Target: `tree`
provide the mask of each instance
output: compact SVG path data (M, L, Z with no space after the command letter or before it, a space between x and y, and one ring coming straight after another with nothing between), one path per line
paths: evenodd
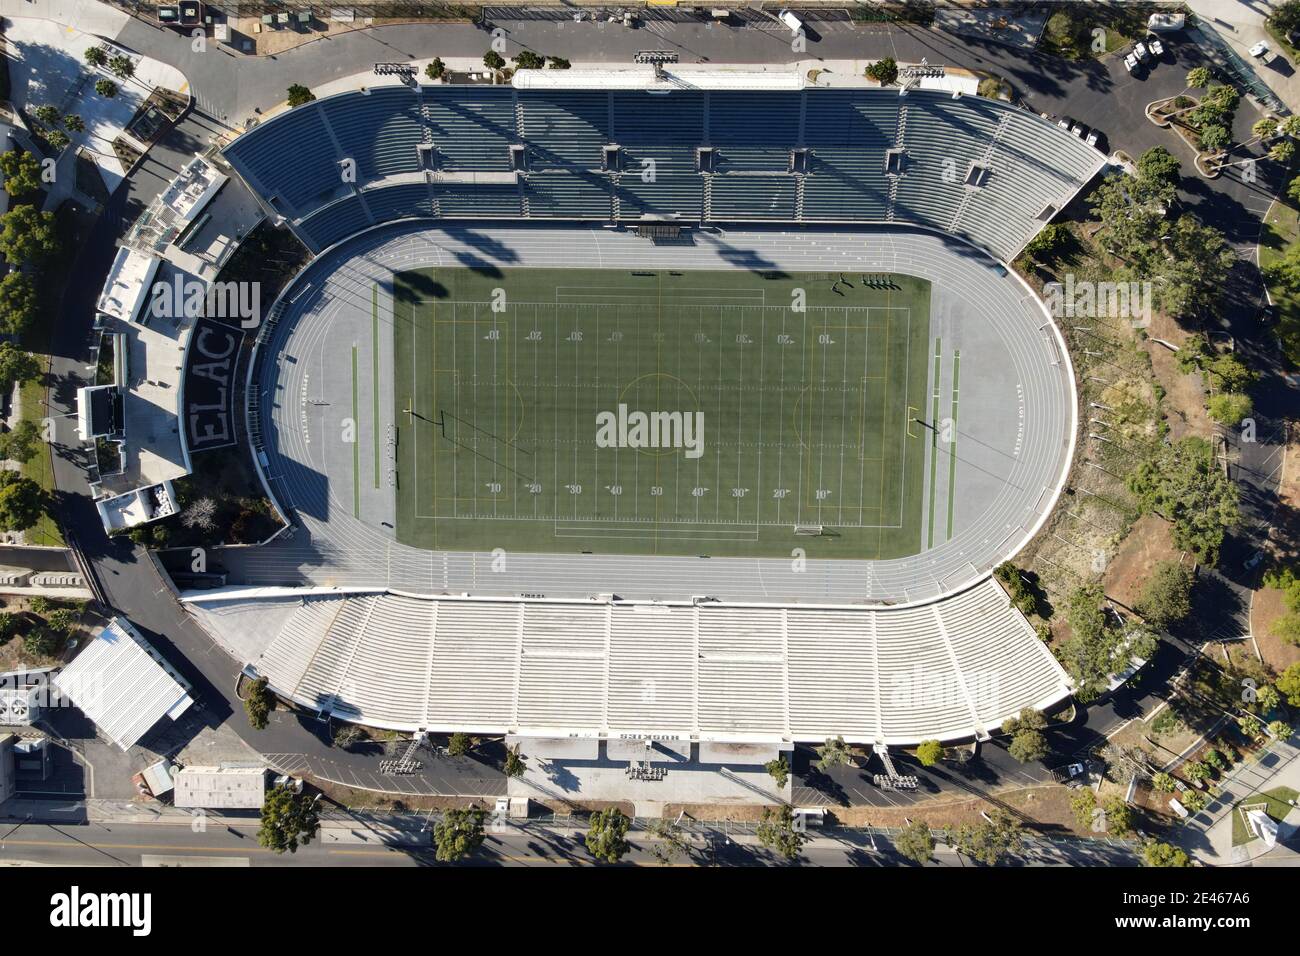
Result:
M64 118L63 122L66 129L71 132L83 132L85 129L85 124L82 118L76 114L67 114Z
M1212 75L1209 69L1205 67L1196 67L1189 71L1186 78L1186 89L1202 89L1206 88L1212 79Z
M1180 795L1177 799L1190 813L1197 813L1204 809L1208 802L1206 795L1202 792L1198 790L1188 790Z
M545 58L542 56L530 50L521 50L514 58L517 69L542 69L545 65Z
M109 70L115 75L121 79L125 80L131 78L134 74L135 70L135 66L132 60L127 56L123 54L119 54L111 57L108 61L107 65Z
M934 739L922 741L916 749L916 757L922 765L928 767L935 765L943 756L944 748L940 742Z
M895 59L886 57L870 64L865 71L866 76L878 82L883 86L889 86L896 82L899 71Z
M1081 829L1093 829L1097 805L1096 795L1093 790L1088 787L1078 787L1072 794L1069 801L1072 814L1076 822Z
M1100 754L1106 764L1106 773L1111 780L1125 786L1133 779L1145 779L1151 774L1148 754L1139 747L1108 743L1101 749Z
M612 864L619 862L630 848L625 838L632 822L617 808L610 808L591 814L588 831L584 839L585 846L597 860Z
M279 785L269 790L265 796L261 814L261 824L258 836L260 845L276 853L295 852L300 845L307 846L319 831L319 820L316 807L317 799L296 793L287 786Z
M471 739L468 734L461 732L456 732L451 735L448 742L447 750L448 756L458 757L466 755L471 748Z
M102 78L95 82L94 88L97 93L107 98L115 98L119 90L117 84L106 78Z
M489 69L494 71L503 69L505 65L505 59L495 50L490 49L483 55L483 63Z
M1208 779L1212 774L1211 769L1204 763L1200 761L1189 761L1184 767L1184 772L1188 778L1194 782L1198 782Z
M1174 868L1190 867L1191 863L1187 855L1182 849L1174 847L1169 844L1151 840L1143 847L1143 857L1145 864L1149 867Z
M70 138L62 130L49 130L45 135L46 140L56 153L61 152L71 143Z
M1221 392L1212 396L1208 402L1208 410L1211 417L1218 423L1229 426L1236 426L1245 418L1251 415L1253 408L1253 403L1250 397L1244 393Z
M1043 734L1034 730L1024 729L1015 734L1008 748L1008 752L1013 758L1022 763L1028 763L1042 760L1049 752L1049 747Z
M838 736L834 738L827 738L822 746L815 748L819 758L815 763L816 768L823 772L836 766L847 765L850 761L851 754L842 736Z
M1014 606L1023 614L1027 616L1038 615L1042 613L1036 584L1031 586L1029 580L1036 580L1032 573L1024 571L1008 560L994 568L994 576L1008 593Z
M784 789L789 779L790 767L786 758L783 754L765 764L764 768L773 779L778 789Z
M299 84L291 84L287 90L287 103L290 108L293 108L315 100L316 98L313 92L306 86Z
M1045 715L1040 711L1031 707L1025 707L1015 716L1007 718L1000 727L1004 734L1012 735L1024 731L1040 731L1046 728L1047 722Z
M1175 793L1177 788L1175 778L1170 774L1166 772L1158 772L1152 775L1151 782L1152 786L1156 791L1164 793Z
M1001 807L995 807L988 815L988 821L977 825L966 824L948 832L948 842L957 851L989 866L995 865L1006 855L1020 849L1024 841L1023 829L1015 817Z
M507 749L503 770L506 778L517 778L523 776L526 770L526 763L520 753L521 745L517 744Z
M1296 152L1296 146L1294 142L1289 140L1284 140L1274 144L1270 148L1268 154L1269 159L1282 164L1288 164L1295 158Z
M1058 252L1069 236L1069 231L1062 225L1053 223L1045 226L1026 245L1023 252L1032 262L1046 262L1051 260L1054 254Z
M361 728L354 724L348 723L342 723L335 729L332 740L333 745L342 749L346 749L363 738L363 734Z
M809 838L806 832L795 829L793 811L789 805L783 803L778 810L774 811L770 808L764 808L761 821L756 829L756 835L763 846L774 851L788 861L796 859Z
M60 114L57 108L51 105L45 104L34 108L33 114L37 120L48 126L53 126L57 125L60 119Z
M1155 146L1142 153L1137 162L1139 176L1176 187L1181 178L1181 168L1179 160L1163 146Z
M0 469L0 531L25 531L36 524L44 510L46 499L45 493L38 484L14 471Z
M670 865L680 858L689 855L690 848L682 828L674 823L666 820L654 820L649 824L648 833L656 839L649 846L651 853L661 864Z
M426 66L425 73L430 79L437 80L441 79L446 73L446 66L440 58L436 57Z
M1216 563L1225 533L1239 522L1238 489L1218 465L1209 442L1197 436L1187 436L1170 445L1162 446L1156 454L1139 464L1126 480L1129 490L1137 496L1143 511L1161 514L1172 523L1172 537L1176 546L1190 551L1209 566Z
M38 314L38 296L35 284L29 275L19 271L14 271L0 279L0 330L15 336L20 334L32 325ZM17 379L10 377L7 381L11 383Z
M1111 675L1124 669L1137 651L1123 629L1116 625L1115 617L1104 608L1105 594L1096 582L1080 587L1070 594L1066 607L1066 616L1071 632L1070 637L1056 651L1056 656L1078 684L1077 697L1085 703L1093 699L1108 685Z
M0 433L0 458L22 464L33 459L40 447L40 430L33 420L24 419L15 423L12 429L4 433Z
M101 47L90 47L85 50L84 57L88 64L97 67L103 67L108 61L108 53Z
M29 262L38 264L56 253L59 247L52 213L39 211L31 205L19 205L12 208L0 218L0 250L10 265L19 266Z
M933 856L935 842L929 824L920 820L915 820L905 826L894 839L895 849L904 857L922 865L929 861Z
M1255 703L1260 713L1267 714L1277 708L1280 702L1280 696L1275 688L1271 685L1267 685L1260 686L1256 694L1256 698Z
M14 197L23 197L41 189L41 164L34 154L14 147L0 155L0 172L5 177L4 188L7 194Z
M1150 625L1158 630L1163 631L1187 617L1191 610L1190 594L1195 580L1191 568L1174 561L1161 561L1156 567L1146 583L1137 602L1137 609Z
M1281 720L1274 720L1268 724L1268 729L1275 739L1283 740L1287 740L1292 736L1293 730L1291 725Z
M1113 796L1104 803L1105 820L1107 832L1123 836L1133 830L1133 815L1132 810L1122 797Z
M250 684L244 700L244 705L249 722L253 729L260 730L265 729L269 721L269 714L275 701L269 689L267 677L259 677Z
M1222 125L1216 123L1205 126L1200 133L1200 140L1202 148L1206 150L1217 150L1226 146L1231 140L1228 129Z
M1291 180L1287 188L1287 195L1294 205L1300 205L1300 175Z
M548 69L566 70L571 68L571 63L567 58L553 56L548 58Z
M1259 740L1263 734L1263 725L1259 718L1252 714L1245 714L1238 717L1238 725L1243 735L1252 740Z
M71 634L76 628L80 618L80 613L72 608L60 608L48 614L47 623L50 629L57 633L65 635Z
M213 531L216 526L217 503L212 497L201 497L189 504L181 514L181 522L184 527L206 531Z
M456 862L473 853L484 842L484 812L480 809L451 809L445 812L440 822L433 827L433 843L435 847L435 858L441 862Z

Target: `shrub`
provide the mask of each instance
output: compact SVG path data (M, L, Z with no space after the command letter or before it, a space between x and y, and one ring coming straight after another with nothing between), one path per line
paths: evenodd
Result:
M55 654L60 644L60 635L46 627L35 627L23 637L23 645L25 652L31 655L41 657L49 657Z
M897 79L899 70L895 59L887 57L874 62L866 68L865 75L885 86L892 85Z
M250 724L254 729L261 730L267 726L274 699L269 689L267 678L259 677L251 683L244 701L245 708Z

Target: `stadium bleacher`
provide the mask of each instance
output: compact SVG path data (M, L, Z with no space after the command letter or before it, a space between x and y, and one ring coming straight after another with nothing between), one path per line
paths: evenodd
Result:
M644 732L693 735L712 740L814 740L841 734L849 741L911 744L927 738L956 739L984 733L1025 707L1045 708L1069 695L1069 679L997 583L990 579L938 602L910 607L852 608L640 602L553 601L419 597L393 592L305 598L252 665L277 693L310 707L371 725L407 731L425 727L543 735ZM193 605L219 613L223 598L198 596Z
M712 91L521 91L506 87L403 86L337 94L284 112L250 129L227 147L224 155L246 182L318 252L367 225L412 217L636 222L643 217L674 217L687 222L860 223L892 221L918 225L960 236L1007 261L1103 166L1104 156L1052 123L1003 102L931 91L808 89L798 92ZM340 174L348 158L356 162L355 182ZM617 168L609 168L605 147L618 146ZM976 185L966 182L974 164L984 170ZM411 185L425 179L426 193Z

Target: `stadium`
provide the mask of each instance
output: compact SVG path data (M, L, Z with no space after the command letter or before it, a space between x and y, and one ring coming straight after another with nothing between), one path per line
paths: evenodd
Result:
M1006 264L1094 177L1106 158L1050 121L999 101L929 89L785 89L764 74L632 90L605 72L533 81L521 70L512 87L398 83L328 96L262 120L228 145L223 157L265 207L315 254L261 322L247 380L247 434L263 485L289 528L275 540L238 556L242 587L186 595L191 608L216 631L255 627L265 638L247 668L285 698L326 715L397 731L463 731L541 740L575 738L751 743L778 749L831 736L882 746L979 738L1024 707L1050 708L1071 694L1070 680L990 574L1041 530L1065 485L1075 446L1077 395L1065 343L1042 301Z

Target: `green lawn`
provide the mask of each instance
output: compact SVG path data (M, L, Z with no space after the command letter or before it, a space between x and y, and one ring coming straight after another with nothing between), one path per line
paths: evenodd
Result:
M1288 802L1300 796L1295 789L1287 787L1280 787L1252 795L1234 806L1232 813L1232 846L1239 846L1257 839L1249 829L1243 815L1238 808L1243 805L1252 806L1262 803L1267 804L1266 811L1267 815L1277 821L1282 821L1293 808Z
M890 558L921 551L924 444L932 434L910 418L928 419L929 284L901 275L870 288L860 275L759 273L743 271L483 270L448 268L400 274L394 284L395 417L398 454L398 540L425 548L788 556L795 546L820 557ZM677 438L678 447L655 446L648 429L639 448L637 412L662 414L666 438ZM821 535L796 535L796 526L822 527ZM615 420L602 434L602 412ZM944 488L938 514L949 506ZM685 431L698 421L701 435Z
M42 442L35 456L21 467L21 473L38 484L47 492L54 492L55 486L52 463L53 446ZM38 427L42 427L45 414L46 387L42 380L25 382L21 387L22 419L36 422ZM26 530L25 535L26 542L31 545L64 547L65 543L53 518L43 511L36 525Z
M1300 243L1300 215L1294 207L1282 201L1275 201L1266 214L1259 241L1259 263L1261 270L1265 270ZM1269 292L1277 308L1277 324L1275 329L1291 367L1300 366L1300 292L1291 291L1275 283L1270 283Z

